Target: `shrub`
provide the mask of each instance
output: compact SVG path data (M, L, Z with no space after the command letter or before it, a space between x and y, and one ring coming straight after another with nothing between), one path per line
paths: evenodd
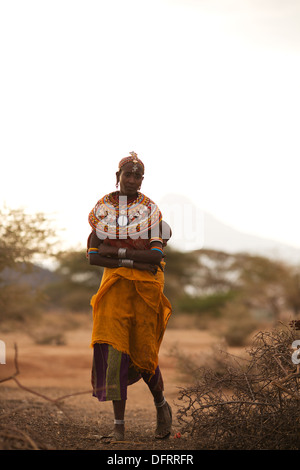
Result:
M234 298L235 294L233 291L228 291L226 292L217 292L213 294L209 295L201 296L194 296L186 295L179 299L178 304L178 308L182 311L189 313L199 313L208 312L212 314L217 316L220 314L220 310L226 305L226 303Z
M243 346L247 344L249 339L249 335L257 328L258 322L253 317L250 311L244 304L237 300L229 303L222 310L223 330L224 338L228 346L234 347L238 347Z

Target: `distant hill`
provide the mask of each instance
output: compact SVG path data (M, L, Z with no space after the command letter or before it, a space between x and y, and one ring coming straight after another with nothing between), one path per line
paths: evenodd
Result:
M48 283L56 281L59 277L58 275L49 269L42 267L43 266L31 265L31 269L26 269L26 265L19 264L18 269L10 268L6 267L0 274L0 286L4 286L6 285L13 284L17 285L25 283L33 288L46 286Z
M173 230L172 242L169 245L183 251L196 250L202 248L224 251L230 253L246 252L250 254L256 254L272 258L281 259L289 263L296 264L300 264L300 247L299 249L271 239L260 237L239 231L225 224L207 212L203 211L188 199L176 194L169 194L161 200L159 204L165 219L171 226ZM186 231L184 231L183 225L187 226Z

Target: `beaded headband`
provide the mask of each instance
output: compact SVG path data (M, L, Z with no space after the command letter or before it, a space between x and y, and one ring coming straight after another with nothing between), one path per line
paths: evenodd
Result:
M144 165L142 161L140 160L135 152L130 152L130 156L123 158L119 163L119 169L120 169L126 164L130 162L133 162L134 164L132 170L134 172L138 170L138 164L142 166L143 172L144 174Z

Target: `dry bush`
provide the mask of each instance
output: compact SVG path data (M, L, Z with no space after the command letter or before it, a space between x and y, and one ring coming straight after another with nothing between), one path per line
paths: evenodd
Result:
M197 448L204 449L252 450L256 449L289 450L300 448L300 406L299 379L300 375L299 366L292 361L292 343L297 337L296 329L282 325L277 329L267 332L261 332L257 334L249 351L247 360L241 360L228 355L222 358L226 367L226 374L221 375L206 367L201 368L201 375L196 384L180 391L179 399L183 403L178 407L177 417L185 432L190 433L196 442Z

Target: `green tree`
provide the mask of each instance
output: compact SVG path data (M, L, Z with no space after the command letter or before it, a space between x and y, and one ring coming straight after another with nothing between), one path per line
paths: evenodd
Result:
M31 266L38 258L49 257L53 255L54 246L57 242L56 236L50 220L41 212L33 214L26 213L24 209L9 209L5 207L0 210L0 274L6 267L18 269L21 263Z
M186 286L192 283L194 274L198 267L198 261L193 252L182 252L167 246L164 251L166 264L165 273L165 284L164 291L166 296L170 299L171 303L176 305L179 298L184 295Z
M36 286L32 285L26 275L32 271L36 261L46 257L48 258L54 254L54 247L57 242L54 230L49 219L42 213L31 214L26 213L24 209L11 209L4 207L0 209L0 323L9 320L23 320L29 316L37 313L44 298L40 289Z
M254 256L246 254L241 254L236 256L236 263L240 270L240 275L238 280L243 297L249 308L253 310L262 310L269 313L273 320L277 321L283 308L286 308L286 291L285 286L291 275L291 267L279 260L274 260L261 256Z
M58 266L55 271L56 279L47 286L45 291L53 305L59 307L70 309L76 311L88 311L91 297L96 293L99 287L103 271L103 267L91 266L87 260L85 250L69 250L58 254L56 258L58 262Z
M289 276L286 276L283 280L284 288L284 292L287 304L289 308L291 308L296 318L299 316L300 310L300 271L299 267L294 267L290 269Z

